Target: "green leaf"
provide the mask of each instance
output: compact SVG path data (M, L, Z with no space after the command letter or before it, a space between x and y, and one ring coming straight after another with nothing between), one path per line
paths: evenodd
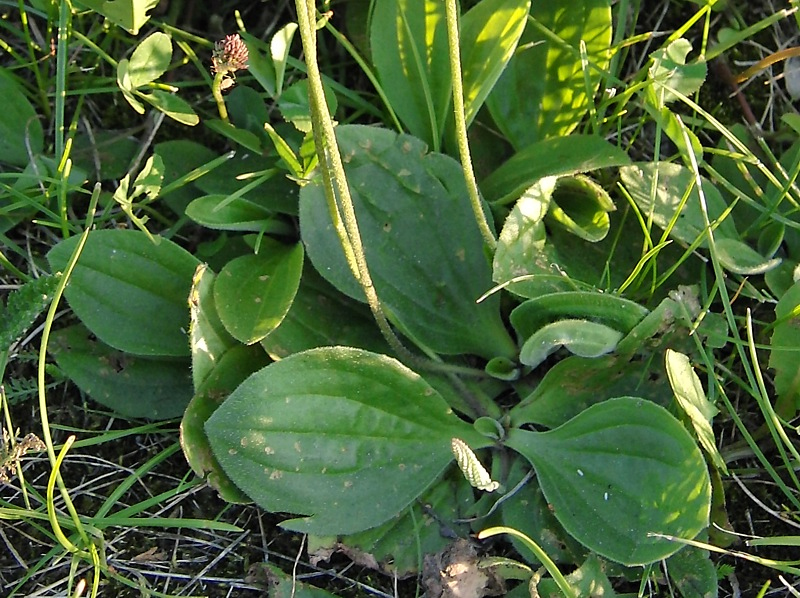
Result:
M405 334L438 353L451 354L470 353L489 358L499 356L514 357L516 350L500 317L498 295L491 296L480 303L475 301L492 286L490 270L482 250L483 242L470 208L460 165L446 155L426 153L425 146L417 139L378 128L359 126L339 126L336 133L342 153L349 158L345 166L368 264L378 296ZM351 297L364 300L363 292L348 268L337 236L334 231L319 181L304 187L301 192L300 209L301 234L314 267L340 290Z
M236 128L233 124L218 120L204 120L205 126L214 131L222 135L246 149L258 155L262 155L263 149L261 139L254 133L245 129Z
M248 71L256 80L267 93L272 98L276 97L276 76L275 67L272 61L264 55L266 45L259 39L251 34L243 31L240 36L245 40L248 50Z
M234 389L254 372L266 366L269 361L266 355L257 347L248 347L236 344L215 353L213 364L192 398L183 415L180 428L181 445L187 461L195 474L205 480L228 502L241 503L251 502L249 498L232 482L214 456L205 431L205 424L208 419Z
M536 538L539 545L554 562L565 563L575 563L580 561L587 551L565 531L553 514L541 490L534 480L525 484L516 492L507 496L499 506L503 525L515 529L531 538ZM529 473L530 465L523 457L519 456L512 463L506 484L507 488L513 488ZM538 557L523 543L513 536L509 538L516 549L526 562L539 565Z
M559 177L546 217L549 224L554 224L589 242L598 242L605 238L610 228L610 221L608 213L617 209L608 194L603 188L588 177L579 175Z
M529 188L519 199L507 217L500 234L496 251L493 260L493 281L500 283L506 283L517 277L530 274L531 270L530 266L535 263L544 249L546 241L546 230L544 224L544 218L549 206L557 181L557 176L541 178Z
M165 238L157 245L151 243L143 232L128 230L100 230L90 233L80 258L74 270L65 294L75 314L100 340L119 350L138 355L155 356L189 356L189 345L186 332L189 322L186 303L194 271L199 262L191 254ZM73 236L55 246L47 256L53 271L63 271L79 240L79 236Z
M133 35L137 35L140 29L150 18L147 13L158 4L159 0L78 0L78 3L86 6L105 17L117 25L125 29Z
M349 534L374 527L401 513L433 483L451 461L450 439L460 437L476 449L488 445L481 436L454 415L441 397L420 377L391 358L348 347L328 347L295 354L270 365L248 378L207 421L206 430L213 450L228 475L251 498L267 511L304 514L310 517L288 520L281 525L292 530L321 535Z
M273 216L271 212L261 205L242 197L232 199L228 196L215 194L200 197L192 201L186 208L186 215L199 224L211 229L222 230L259 232L264 229L266 224Z
M746 276L754 276L766 273L780 265L782 258L766 258L757 252L748 245L737 239L727 238L721 238L716 240L717 257L721 265L730 272Z
M274 146L278 155L286 165L293 177L302 177L303 168L289 143L267 122L264 125L264 129L268 135Z
M370 42L372 58L382 87L394 111L411 134L421 139L430 147L438 150L446 121L451 94L450 73L444 3L437 0L378 0L374 3L370 31Z
M160 196L176 214L183 215L188 204L200 194L193 182L197 179L207 175L215 168L228 163L233 153L224 154L220 156L202 144L184 139L176 139L159 143L154 146L154 154L160 157L164 165L164 177L162 190ZM183 177L194 171L187 179ZM179 186L174 185L177 181Z
M290 52L292 40L298 28L297 23L290 22L275 33L270 41L270 53L275 71L276 87L275 92L278 97L283 93L283 87L285 71L286 66ZM328 101L326 92L326 102Z
M7 70L0 68L0 95L3 99L4 106L0 114L0 162L19 167L23 167L31 161L28 152L28 147L33 155L43 152L44 140L42 127L35 110L26 97L21 87L16 80Z
M363 304L344 296L329 284L309 265L304 270L297 293L291 307L279 327L264 338L260 343L275 361L284 358L291 354L318 347L338 345L356 347L376 352L385 352L389 350L386 342L380 333L368 308Z
M670 236L690 245L702 237L701 247L707 247L706 228L694 174L682 165L664 162L657 163L638 163L620 168L620 176L626 188L642 213L645 220L651 219L658 227L669 232ZM716 239L726 238L739 239L731 214L726 214L727 206L719 192L708 180L702 179L703 191L709 219L712 224L719 223L713 232Z
M510 411L511 423L516 427L531 423L551 428L559 426L584 411L590 406L603 401L612 396L645 395L652 401L666 407L672 404L674 394L665 382L665 374L662 363L658 360L648 361L635 360L631 362L619 356L608 356L597 358L570 356L560 361L546 371L540 383Z
M608 400L593 406L557 429L541 433L511 429L505 444L526 457L534 466L542 490L556 517L569 533L588 548L606 558L630 566L643 565L663 559L678 551L683 545L649 535L656 533L692 539L708 525L711 492L708 472L702 455L684 427L664 409L647 400L625 397Z
M714 465L727 475L727 467L717 448L712 427L712 420L719 410L707 398L697 375L692 367L688 356L667 348L666 355L666 369L675 398L679 406L688 416L700 444L709 456Z
M572 586L579 597L605 598L618 598L619 594L614 591L614 585L609 578L610 573L608 563L596 555L590 554L580 566L565 577L568 583ZM553 578L543 578L538 586L539 596L556 596L560 594L560 590Z
M576 355L584 357L598 357L614 350L624 334L605 325L585 320L565 319L544 326L527 339L521 348L519 358L522 363L534 368L541 364L548 356L563 347Z
M686 58L692 48L691 43L685 39L681 38L672 42L665 48L659 49L652 53L651 58L653 62L648 71L649 78L654 84L656 107L661 108L666 104L679 98L670 90L675 90L686 96L690 96L700 89L707 73L707 67L704 59L700 59L692 64L686 64Z
M291 306L300 281L304 254L302 245L287 246L267 238L263 238L259 253L239 257L225 265L214 283L214 299L220 319L230 334L239 341L248 345L258 342L278 327Z
M74 326L53 332L49 348L58 365L75 384L92 399L127 418L167 419L182 415L192 395L191 371L188 359L176 360L162 360L145 358L117 351L95 339L84 326Z
M514 53L525 26L532 0L482 0L462 16L460 23L460 36L464 105L467 125L471 122Z
M573 0L567 9L559 2L533 2L528 23L519 43L523 50L517 52L511 60L489 96L486 103L497 126L517 150L543 139L568 135L585 115L600 83L602 73L609 65L612 36L612 18L610 4L607 0ZM580 48L582 41L586 46L586 53L592 66L583 67Z
M516 201L526 190L545 177L571 175L605 168L625 165L631 163L627 153L598 136L576 134L563 137L556 137L535 142L516 153L481 183L481 189L488 201L504 204Z
M800 311L800 282L796 282L780 299L775 308L776 322L770 344L769 367L775 370L774 386L778 398L776 410L782 416L790 419L794 417L797 409L800 404L800 354L796 349L800 344L800 328L797 324Z
M437 554L453 541L450 532L465 538L469 533L469 526L462 519L474 504L473 490L460 474L446 476L443 481L434 485L400 516L377 527L355 534L345 536L334 545L347 554L363 555L376 561L381 570L402 579L418 571L420 554L427 555ZM441 533L446 528L449 534ZM437 523L432 525L432 517Z
M138 95L156 108L174 120L184 125L193 126L199 123L199 118L188 103L173 93L158 89L154 89L151 93Z
M719 590L719 580L715 563L711 560L709 551L692 546L687 547L670 557L664 564L671 580L682 596L689 598L717 598Z
M311 112L309 100L308 81L304 79L293 84L282 93L278 100L278 107L282 117L300 131L306 133L311 131ZM335 114L338 104L335 94L328 86L324 86L326 103L330 114Z
M154 32L140 43L136 48L130 58L127 67L127 72L132 88L138 88L154 81L164 74L168 68L172 57L172 45L170 37L166 34L161 32Z
M528 338L543 326L566 318L581 318L604 324L614 329L627 334L649 313L647 309L637 303L612 294L586 291L563 292L549 293L522 303L511 312L510 319L512 325L520 338Z
M199 389L227 351L238 345L237 341L228 333L219 318L213 296L213 287L216 276L205 264L198 265L192 280L192 285L188 299L190 314L189 340L191 349L193 382L195 390Z

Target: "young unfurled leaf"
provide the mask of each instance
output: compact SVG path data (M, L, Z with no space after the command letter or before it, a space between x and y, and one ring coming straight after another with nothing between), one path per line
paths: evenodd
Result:
M701 445L717 468L727 475L727 467L717 448L712 427L712 419L719 411L706 397L699 379L697 375L692 368L688 356L667 348L666 355L666 369L677 403L689 418Z

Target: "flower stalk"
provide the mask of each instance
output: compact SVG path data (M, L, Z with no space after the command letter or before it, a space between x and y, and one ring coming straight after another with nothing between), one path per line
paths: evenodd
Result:
M214 77L212 84L212 94L215 100L221 120L227 123L229 118L222 91L231 88L235 83L235 71L248 69L249 52L246 45L238 34L232 34L215 43L215 48L212 55L212 70Z

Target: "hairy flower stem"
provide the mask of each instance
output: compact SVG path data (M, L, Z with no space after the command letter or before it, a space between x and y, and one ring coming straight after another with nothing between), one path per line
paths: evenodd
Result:
M382 334L393 350L402 361L427 369L448 373L483 375L480 371L424 359L414 354L404 346L394 332L382 308L369 272L355 212L333 127L325 99L316 52L315 5L314 0L296 0L299 27L307 69L313 133L318 156L325 194L334 227L344 251L349 268L359 282L375 320ZM475 400L476 413L482 414L487 411Z
M487 247L494 253L496 246L496 240L487 220L482 204L472 164L467 132L466 117L464 107L464 96L460 55L460 41L458 25L458 9L456 0L446 0L446 22L448 35L449 53L456 137L461 163L470 200L476 221Z
M316 53L315 0L296 0L299 26L308 75L313 132L321 169L326 197L335 228L345 252L348 265L364 291L368 304L383 335L394 350L403 357L414 357L395 335L382 309L369 272L352 200L324 94Z

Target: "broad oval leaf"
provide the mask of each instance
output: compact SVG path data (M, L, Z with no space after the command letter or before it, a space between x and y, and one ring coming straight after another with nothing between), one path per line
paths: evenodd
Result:
M602 187L588 177L579 175L559 177L546 217L549 224L559 226L582 239L594 243L601 241L607 236L610 228L610 219L608 213L616 209L612 199Z
M702 454L684 427L662 407L644 399L624 397L605 401L591 407L558 428L541 433L512 428L506 440L507 446L519 452L533 464L542 490L557 519L574 538L603 557L630 566L644 565L667 557L680 549L682 544L650 535L654 533L692 539L708 526L711 494L709 475Z
M213 295L213 285L216 275L210 270L206 264L200 264L195 271L188 300L190 315L189 337L192 361L192 372L194 388L198 390L226 352L238 345L237 341L228 333L218 315Z
M584 357L598 357L614 350L624 334L603 324L592 322L587 320L565 319L544 326L527 339L520 350L520 362L534 368L541 364L550 354L563 347L576 355Z
M559 2L532 2L530 19L520 41L522 49L511 60L489 96L486 103L496 124L516 149L520 149L538 140L567 135L576 127L588 110L590 102L600 82L600 73L606 69L610 58L609 50L612 39L612 20L610 4L607 0L573 0L568 7ZM580 48L582 41L586 47L587 59L593 64L584 70Z
M272 217L272 213L264 207L244 197L230 198L226 195L216 194L201 196L193 201L186 207L186 215L199 224L211 229L220 230L258 232L263 230Z
M310 517L283 522L285 528L320 535L350 534L374 527L401 513L433 483L451 461L450 439L457 436L476 449L488 444L472 427L455 416L440 395L419 376L392 358L349 347L327 347L294 354L255 373L237 388L207 422L206 429L214 454L232 480L253 500L268 511L304 514Z
M256 343L278 327L290 308L299 284L302 270L304 253L301 243L290 247L264 237L259 253L238 257L224 266L214 284L214 299L220 319L230 334L245 345Z
M262 340L261 345L274 360L279 360L291 354L324 346L339 345L356 347L380 353L388 351L389 347L379 330L368 308L363 304L341 294L321 277L309 264L303 272L298 289L291 306L280 326Z
M186 303L198 260L176 244L162 238L157 246L142 232L130 230L100 230L90 233L65 292L66 297L76 315L100 340L119 350L138 355L157 356L189 356L189 343L186 332L190 322ZM55 246L47 256L53 271L63 271L80 238L73 236Z
M256 346L247 346L236 344L223 352L216 355L213 366L201 383L195 387L196 392L183 413L180 428L180 440L184 455L188 463L197 476L203 479L218 492L221 497L228 502L247 503L251 500L230 480L213 454L204 426L207 420L237 386L254 372L266 366L269 362L268 357Z
M379 526L360 533L346 536L335 544L347 554L362 554L377 561L378 568L385 573L393 574L402 579L419 571L419 554L432 555L441 552L453 541L453 535L441 533L444 528L460 537L466 537L470 532L469 525L463 517L474 505L474 492L459 471L455 471L429 489L402 515ZM438 525L431 525L432 516Z
M513 426L518 427L531 423L551 428L561 425L596 403L606 400L610 396L625 396L638 393L647 396L649 400L666 407L672 404L673 398L672 391L666 382L663 364L657 360L631 360L617 355L610 355L597 358L570 356L560 361L547 370L542 379L530 393L511 409L509 416Z
M111 409L126 418L142 418L158 420L181 416L192 396L191 366L188 359L154 359L133 355L115 350L99 341L84 326L74 326L54 332L49 349L54 356L58 365L75 384L93 400Z
M154 32L140 43L136 48L130 58L127 67L127 73L132 88L137 88L154 81L166 72L172 58L172 45L170 37L166 34L161 32Z
M500 317L498 296L494 295L479 303L475 301L492 286L491 271L483 252L483 242L469 204L461 166L449 157L425 151L425 146L417 139L382 129L360 126L339 126L337 131L368 265L379 298L406 335L435 352L446 354L472 353L490 359L496 356L515 357L516 349ZM318 181L301 190L300 213L301 234L312 263L323 276L345 294L363 301L365 295L347 266L339 239L334 230L323 192Z

